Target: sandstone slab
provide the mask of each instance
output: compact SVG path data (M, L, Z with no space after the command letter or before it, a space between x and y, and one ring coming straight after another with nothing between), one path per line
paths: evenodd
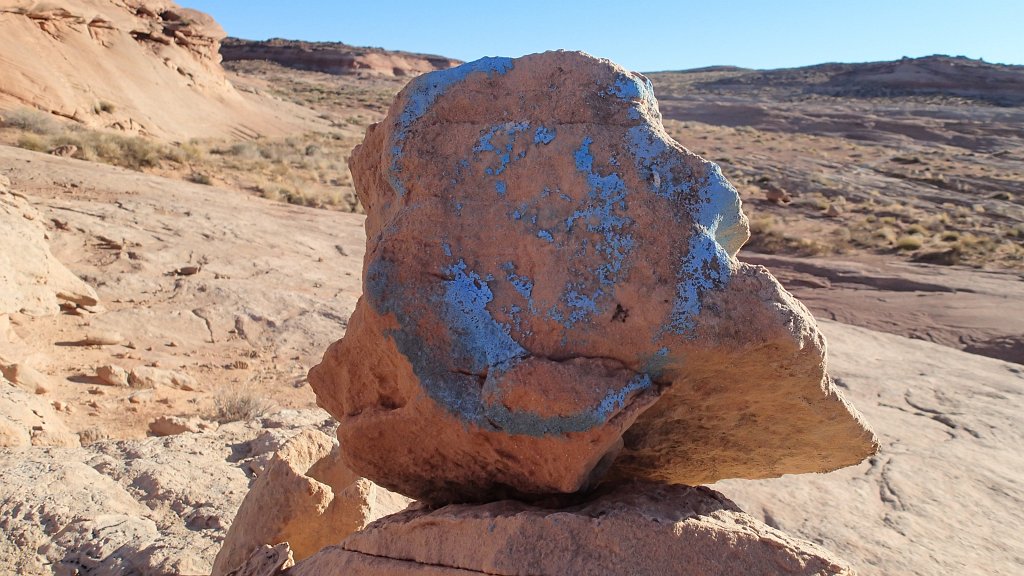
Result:
M195 391L198 385L192 377L182 372L146 366L140 366L132 369L128 376L129 386L136 388L151 388L162 386L189 391Z
M0 378L0 448L23 448L31 446L62 447L76 447L80 445L79 437L70 430L50 403L33 393L27 392L8 383L4 378Z
M219 425L215 422L209 421L195 416L191 417L171 416L162 416L150 423L149 428L150 433L155 436L168 436L185 433L197 433L213 431L217 429Z
M0 183L0 249L0 314L20 313L37 316L57 313L61 302L89 306L97 305L98 301L95 291L75 275L54 257L47 242L46 233L39 214L29 203L25 197L10 190L8 181L5 177Z
M437 510L414 509L384 518L362 531L304 561L288 571L289 576L322 575L433 574L552 575L692 575L721 574L832 575L854 573L847 564L814 544L792 538L750 517L723 496L707 488L635 483L619 486L576 505L544 507L509 500L480 505L450 505Z
M384 122L371 127L350 162L360 200L367 210L364 294L349 322L345 338L331 347L309 378L320 404L340 420L339 436L346 460L355 472L402 493L436 502L573 492L594 484L609 467L618 475L697 485L728 477L770 477L790 473L829 471L856 463L875 451L875 438L837 392L825 372L824 341L809 313L763 268L738 262L735 255L749 235L738 195L717 166L687 151L664 132L649 80L582 53L553 52L516 59L490 58L418 77L400 93Z

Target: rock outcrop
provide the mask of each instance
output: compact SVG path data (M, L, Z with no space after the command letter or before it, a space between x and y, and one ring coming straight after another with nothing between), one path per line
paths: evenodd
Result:
M0 5L0 34L5 40L0 48L0 111L29 106L88 125L182 139L204 136L253 135L277 131L291 124L235 90L224 74L218 49L225 32L210 16L165 0L69 0L57 3L32 0L12 0Z
M70 430L49 402L38 396L20 389L0 377L0 448L22 448L32 446L55 447L79 447L79 437Z
M332 576L409 575L530 574L540 576L599 574L659 575L668 574L708 574L847 575L853 573L848 565L815 545L788 536L748 516L720 494L706 488L644 484L627 484L578 504L548 508L514 501L503 501L480 505L451 505L437 510L415 509L384 518L336 546L327 548L286 572L290 576Z
M749 234L737 194L716 165L688 152L664 132L650 83L644 77L581 53L553 52L516 59L490 58L418 77L400 93L383 123L371 127L350 161L357 190L367 211L364 292L342 339L309 374L320 404L340 420L339 437L346 461L354 471L401 493L438 503L575 492L593 485L611 468L611 477L697 484L733 477L755 478L833 470L859 462L875 450L875 438L837 392L825 372L824 341L809 313L763 268L739 263L734 256Z
M0 175L0 244L3 248L0 252L0 315L19 313L38 316L56 313L62 303L73 306L94 306L99 302L94 290L70 271L52 255L47 242L47 235L40 213L32 207L24 196L12 191L6 177Z
M335 42L311 42L288 40L276 38L264 41L254 41L227 37L221 44L220 51L224 61L253 60L271 61L289 68L335 74L365 74L396 77L415 76L432 71L448 69L462 62L440 56L353 46Z
M331 438L315 430L306 430L294 437L279 450L256 481L241 505L214 563L212 576L223 576L242 566L250 555L261 546L272 546L287 542L295 560L301 560L361 529L374 520L399 511L407 506L411 500L385 490L365 479L360 478L345 468Z
M180 435L129 441L101 441L82 448L27 447L16 450L0 450L0 573L30 576L49 574L104 574L191 575L208 574L228 526L252 479L279 446L303 429L316 429L318 424L330 432L322 411L312 410L300 413L280 414L260 421L227 423L214 433ZM268 434L278 440L268 443Z

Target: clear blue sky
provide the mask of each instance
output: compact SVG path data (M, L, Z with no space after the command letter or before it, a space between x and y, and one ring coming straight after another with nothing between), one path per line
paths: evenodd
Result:
M755 68L789 67L827 62L853 62L887 60L940 53L1024 65L1024 0L905 0L794 0L612 1L508 0L499 2L413 1L364 0L360 1L178 0L182 5L211 13L231 35L255 40L276 37L316 41L341 41L349 44L437 54L469 61L484 56L515 56L557 48L583 50L640 71L670 70L724 64Z

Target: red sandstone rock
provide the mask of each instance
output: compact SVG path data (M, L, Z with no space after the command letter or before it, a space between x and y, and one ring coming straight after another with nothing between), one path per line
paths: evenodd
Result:
M230 574L239 567L261 546L269 546L287 542L296 560L306 558L324 547L338 542L376 519L405 508L410 500L385 490L347 470L341 463L329 437L317 431L307 430L294 437L275 454L266 471L259 476L240 507L214 563L212 574L218 576Z
M763 268L739 263L734 256L749 234L737 194L716 165L688 152L664 133L650 82L644 77L581 53L552 52L515 59L490 58L416 78L398 97L385 121L370 128L350 161L357 189L367 211L364 292L342 341L333 345L309 377L319 403L340 420L339 439L352 470L399 492L430 501L481 500L573 492L595 484L615 458L614 475L696 484L732 477L757 478L837 469L860 461L875 450L874 437L825 376L824 341L808 312Z
M707 488L629 484L579 504L547 508L509 500L480 505L450 505L435 511L425 509L411 510L384 518L335 546L329 547L285 572L290 576L330 576L499 574L503 575L526 574L538 576L601 575L850 575L851 567L816 545L790 537L748 516L720 494Z

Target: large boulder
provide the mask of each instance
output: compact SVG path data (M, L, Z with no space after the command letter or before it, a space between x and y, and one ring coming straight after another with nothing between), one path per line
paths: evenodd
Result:
M848 565L815 545L788 536L748 516L727 499L710 489L637 483L624 485L576 505L545 507L508 500L480 505L452 505L433 511L423 507L384 518L336 546L330 547L289 569L288 576L355 576L386 575L530 574L540 576L596 575L731 574L824 575L853 574Z
M399 94L385 121L371 127L350 161L359 197L367 210L364 291L343 338L309 374L318 402L340 420L339 436L346 461L355 472L404 494L437 502L573 492L594 484L611 464L615 475L694 484L732 477L755 478L832 470L856 463L875 451L875 438L825 375L824 341L808 312L763 268L738 262L735 255L749 234L737 193L716 165L688 152L665 133L649 80L610 63L578 52L550 52L517 59L489 58L416 78Z
M390 492L365 479L360 478L345 468L330 437L316 430L306 430L290 439L274 456L264 472L256 480L239 509L214 563L212 576L223 576L240 567L258 548L287 542L296 560L301 560L361 529L374 520L403 509L410 503L409 499Z

